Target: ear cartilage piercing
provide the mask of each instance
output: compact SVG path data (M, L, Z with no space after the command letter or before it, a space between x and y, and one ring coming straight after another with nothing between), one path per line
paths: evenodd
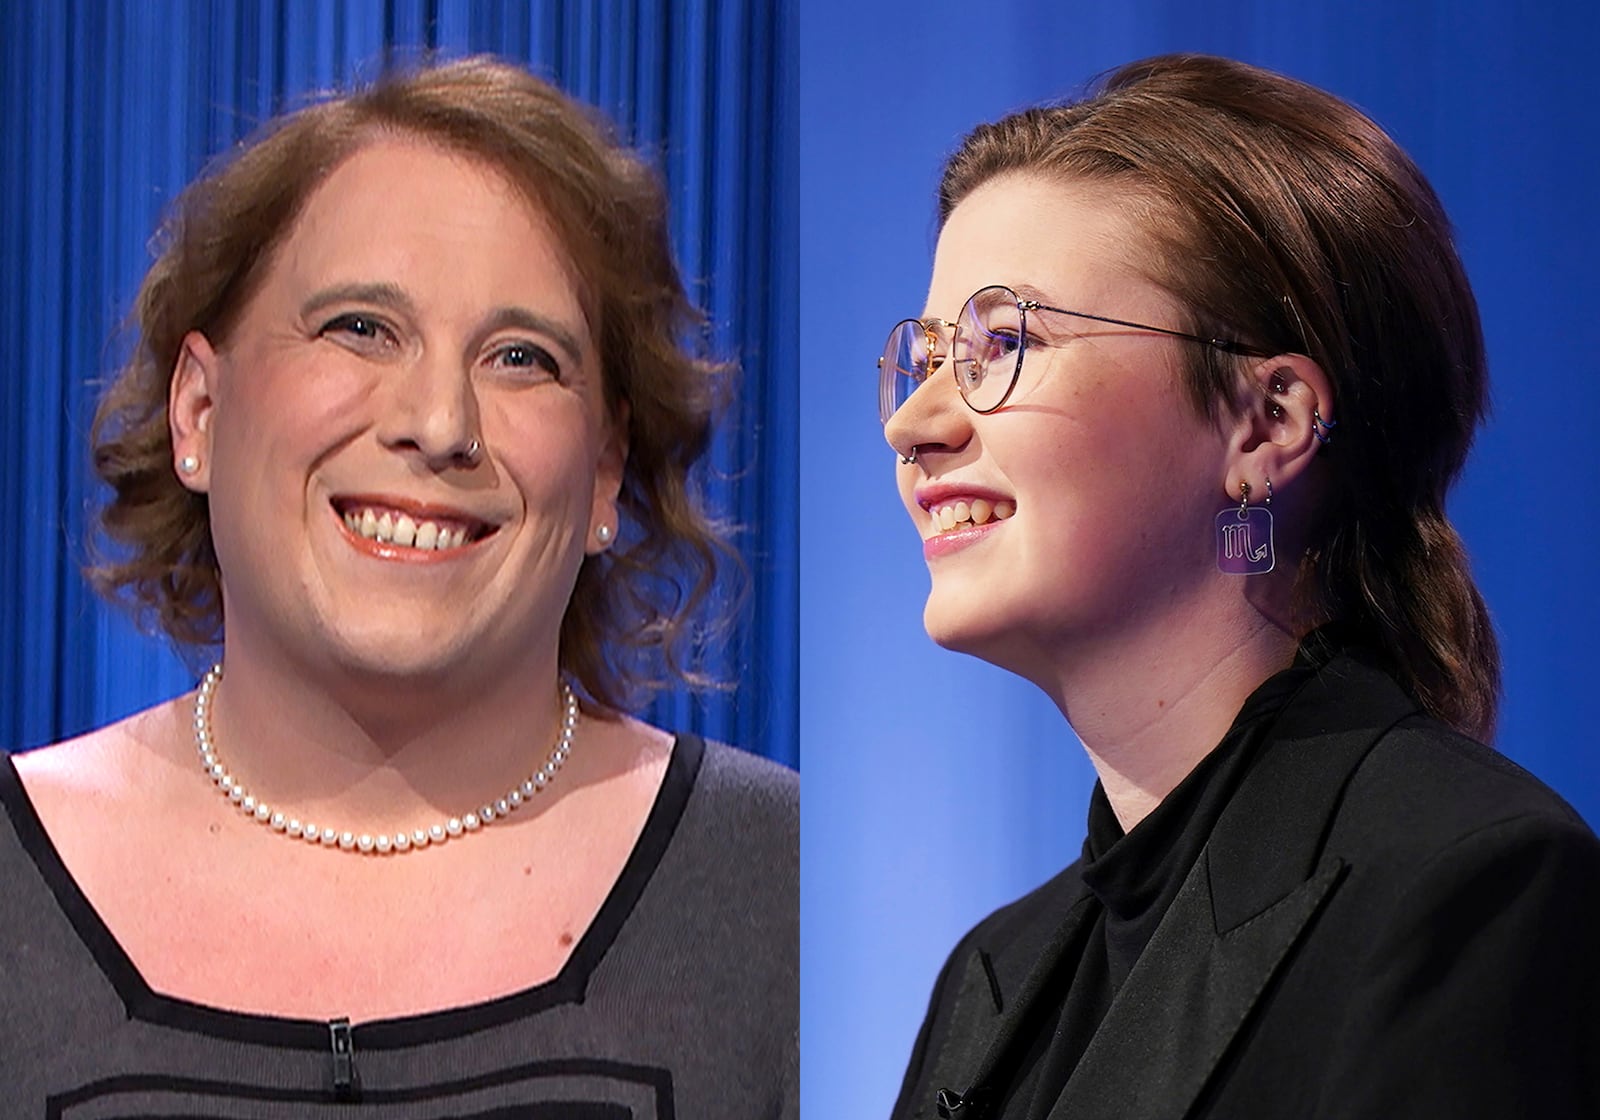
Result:
M1281 395L1287 392L1287 386L1280 374L1274 373L1271 377L1269 385L1269 392L1273 395Z
M1313 413L1313 433L1320 443L1325 445L1331 442L1332 429L1337 426L1338 420L1326 420L1321 417L1318 411L1314 406Z
M1267 494L1264 503L1264 507L1270 507L1273 499L1273 488L1269 475L1265 480Z
M595 534L596 540L602 545L609 545L613 538L614 532L610 525L603 523L595 528Z
M899 460L902 465L913 465L916 461L918 450L918 445L914 445L911 449L909 454L899 455Z
M180 472L186 475L192 475L198 471L200 464L199 459L193 455L185 455L179 460L178 467Z

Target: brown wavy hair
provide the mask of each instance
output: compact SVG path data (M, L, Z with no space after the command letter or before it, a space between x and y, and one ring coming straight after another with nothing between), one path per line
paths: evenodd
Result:
M177 198L156 237L156 259L141 285L130 320L137 335L134 351L100 400L92 429L93 467L113 492L97 518L102 541L89 578L102 593L129 604L180 644L215 644L223 634L220 574L211 539L207 499L182 487L173 471L167 412L168 388L184 336L193 329L224 345L309 196L334 168L378 134L414 134L497 168L552 220L581 278L599 353L607 412L626 427L629 452L619 503L623 525L611 550L585 559L560 630L561 668L592 701L610 710L630 708L642 694L676 683L707 684L694 667L702 635L691 620L708 599L730 548L690 487L690 469L707 447L713 413L723 398L727 370L705 351L705 322L685 293L669 244L664 188L651 167L621 146L599 116L519 67L482 57L388 73L369 87L321 101L277 120L208 169Z
M1398 678L1428 711L1470 736L1491 736L1501 690L1498 645L1461 541L1445 515L1445 495L1459 473L1487 407L1487 370L1478 311L1439 199L1418 168L1379 126L1341 99L1303 83L1240 62L1200 55L1169 55L1128 64L1107 75L1086 99L1070 104L1032 108L975 129L946 164L939 192L940 224L963 198L996 175L1024 172L1106 185L1137 212L1152 241L1145 261L1150 277L1182 301L1195 335L1238 338L1269 353L1303 353L1317 362L1335 386L1339 427L1318 466L1331 481L1299 570L1299 593L1312 620L1342 622L1380 650ZM1240 359L1210 347L1193 347L1186 372L1187 390L1198 413L1212 419L1239 397Z

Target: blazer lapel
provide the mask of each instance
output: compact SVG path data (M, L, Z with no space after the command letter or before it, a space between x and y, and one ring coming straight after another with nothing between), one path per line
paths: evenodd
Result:
M1274 973L1344 871L1342 862L1334 861L1253 920L1223 935L1215 932L1209 856L1202 853L1115 1000L1050 1115L1051 1120L1151 1120L1184 1116Z
M1333 658L1286 706L1270 734L1268 748L1247 775L1048 1116L1053 1120L1170 1120L1188 1113L1259 999L1346 871L1344 861L1322 851L1326 823L1335 811L1349 777L1385 730L1418 709L1388 677L1346 653ZM1063 888L1062 918L1035 941L1008 946L1004 957L988 958L980 945L969 955L950 1021L927 1083L944 1094L949 1117L981 1116L994 1103L991 1088L1012 1076L1007 1064L1026 1048L1062 957L1073 952L1096 907L1080 880Z
M1092 897L1079 880L1061 901L1062 918L1047 926L1043 938L1008 945L1004 954L993 955L980 943L968 955L943 1043L926 1084L933 1086L933 1095L918 1115L933 1115L934 1102L942 1098L951 1117L981 1116L992 1097L991 1082L1008 1074L1004 1066L1014 1046L1026 1046L1030 1038L1020 1036L1040 1012L1054 972L1082 937L1084 926L1096 912Z

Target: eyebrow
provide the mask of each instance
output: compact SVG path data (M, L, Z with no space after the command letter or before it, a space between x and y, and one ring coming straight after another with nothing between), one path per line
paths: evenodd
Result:
M374 305L390 309L416 318L416 307L405 291L397 285L385 282L371 283L357 282L330 286L313 293L302 306L301 313L308 318L333 305L350 302ZM583 348L578 336L563 323L554 318L517 306L501 306L488 315L480 331L483 336L505 328L517 328L545 335L563 349L573 364L582 364Z
M517 306L506 306L494 310L486 320L482 333L487 334L510 327L542 334L554 341L567 355L573 365L582 365L583 349L578 337L563 323L551 317Z
M1012 290L1024 302L1036 302L1043 306L1051 305L1056 303L1055 299L1034 286L1026 284L1011 285Z
M309 296L302 306L302 315L309 316L330 306L344 302L360 302L378 305L413 315L415 308L408 295L399 286L389 283L346 283L321 289Z

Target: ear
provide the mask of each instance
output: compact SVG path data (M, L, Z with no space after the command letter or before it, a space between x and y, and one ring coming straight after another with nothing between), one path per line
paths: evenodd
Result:
M1224 489L1231 501L1238 501L1242 483L1248 484L1253 504L1267 498L1269 479L1274 496L1282 496L1310 468L1329 433L1324 421L1333 421L1336 415L1332 383L1317 363L1305 355L1286 354L1263 360L1251 368L1229 442Z
M191 331L183 338L169 386L168 413L169 434L174 456L173 468L183 486L195 492L209 492L212 463L210 429L220 362L217 354L208 339L198 331ZM183 470L184 463L193 463L195 470Z
M585 548L586 554L593 555L606 551L615 540L620 518L617 506L629 451L628 435L631 412L628 402L623 399L612 413L608 414L603 424L594 487L591 514ZM603 542L600 538L602 525L610 535Z

